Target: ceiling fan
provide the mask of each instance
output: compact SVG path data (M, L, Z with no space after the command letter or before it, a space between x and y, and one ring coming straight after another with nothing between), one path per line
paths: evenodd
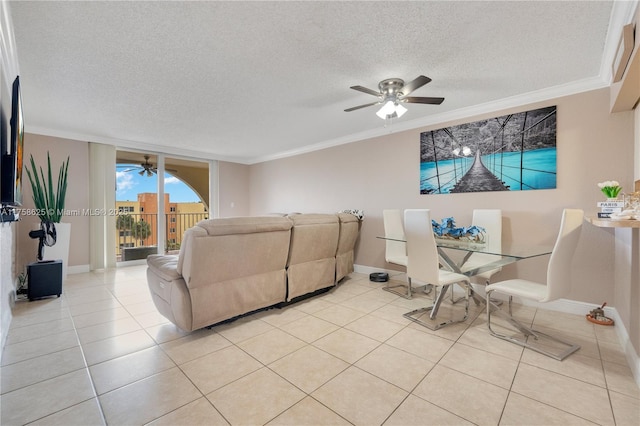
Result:
M134 171L140 169L137 173L141 176L145 176L145 172L147 177L151 177L153 174L157 174L157 168L153 164L149 162L151 156L147 155L144 155L144 159L145 161L138 166L133 166L135 167L122 171L127 172ZM176 170L164 168L166 172L167 171L175 173Z
M378 101L346 109L343 111L348 112L375 105L382 104L384 105L376 114L383 119L389 119L402 116L407 110L400 103L416 103L440 105L445 99L441 97L419 97L407 96L412 92L430 82L431 78L421 75L405 85L404 80L397 78L392 78L383 80L379 83L377 91L361 86L352 86L349 88L378 97Z

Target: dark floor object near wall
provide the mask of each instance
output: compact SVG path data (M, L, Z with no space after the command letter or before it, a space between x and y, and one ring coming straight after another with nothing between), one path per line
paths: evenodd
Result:
M387 282L389 278L389 277L388 273L384 273L381 272L377 273L371 273L369 276L370 281L375 282Z
M53 260L51 261L44 261L31 263L27 265L28 283L27 294L29 301L49 296L55 296L59 297L62 293L62 260Z

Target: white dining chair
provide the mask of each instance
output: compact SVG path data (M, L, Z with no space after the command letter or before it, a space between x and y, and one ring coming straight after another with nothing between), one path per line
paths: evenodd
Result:
M431 224L430 209L406 209L404 215L408 258L407 263L407 274L413 283L431 284L435 289L434 303L429 307L417 309L408 313L404 314L405 317L432 330L436 330L446 325L465 321L468 316L469 298L471 290L471 285L468 277L461 274L440 269L438 252ZM440 308L438 304L447 289L457 283L463 288L465 295L465 310L464 317L456 320L452 319L442 322L437 319L437 313ZM429 312L429 321L422 320L423 315Z
M512 302L513 296L533 300L539 303L546 303L567 296L571 288L571 263L578 243L584 216L584 211L577 209L565 209L563 213L559 233L550 257L547 272L547 282L544 284L523 279L512 279L491 284L486 287L487 315L487 324L491 335L533 350L558 360L562 360L579 349L580 346L547 334L526 326L516 320L512 315ZM492 310L496 309L495 304L490 303L490 297L493 292L501 293L509 296L509 307L508 322L525 335L524 341L512 336L500 334L493 330L491 324ZM530 339L538 340L541 336L563 345L566 349L553 352L538 345L531 344Z
M485 242L487 249L496 253L500 253L502 245L502 211L499 209L474 209L472 217L472 225L482 227L485 231ZM462 271L469 275L472 283L484 286L488 285L492 277L501 271L501 267L496 268L491 270L472 275L469 272L495 261L500 260L501 256L484 253L479 253L475 252L469 258L462 267ZM496 300L492 300L496 304L500 304L503 302ZM477 305L479 302L474 298Z
M404 228L402 221L402 214L401 210L395 209L385 209L383 212L383 220L385 236L385 258L386 262L402 266L406 268L407 264L407 255ZM412 298L411 278L408 278L407 284L390 284L389 280L383 289L384 290L408 299ZM396 288L404 288L406 291L397 291Z
M485 231L485 242L487 249L496 253L501 253L502 225L502 211L499 209L473 209L472 225L482 227ZM501 259L501 256L484 253L473 253L463 265L463 271L467 272L480 267L497 260ZM477 274L471 277L472 282L479 282L484 285L489 283L491 279L494 275L503 269L499 267L495 269Z

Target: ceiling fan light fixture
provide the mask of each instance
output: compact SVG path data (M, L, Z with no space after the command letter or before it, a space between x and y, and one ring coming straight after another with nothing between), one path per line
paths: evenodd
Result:
M407 112L407 108L398 103L396 103L395 106L395 113L396 113L399 118Z
M139 172L138 172L140 176L144 176L145 172L144 168L143 170L142 170Z
M406 108L399 104L397 100L389 100L384 103L382 108L375 114L382 119L388 119L401 117L407 110Z
M387 118L395 113L395 108L393 100L389 100L384 103L384 104L382 108L375 114L382 119L387 119Z

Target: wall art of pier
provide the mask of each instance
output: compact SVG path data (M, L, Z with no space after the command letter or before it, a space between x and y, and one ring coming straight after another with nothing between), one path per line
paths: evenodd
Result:
M556 188L556 107L553 106L425 132L420 134L420 194L437 194L494 191L508 191L546 189Z

